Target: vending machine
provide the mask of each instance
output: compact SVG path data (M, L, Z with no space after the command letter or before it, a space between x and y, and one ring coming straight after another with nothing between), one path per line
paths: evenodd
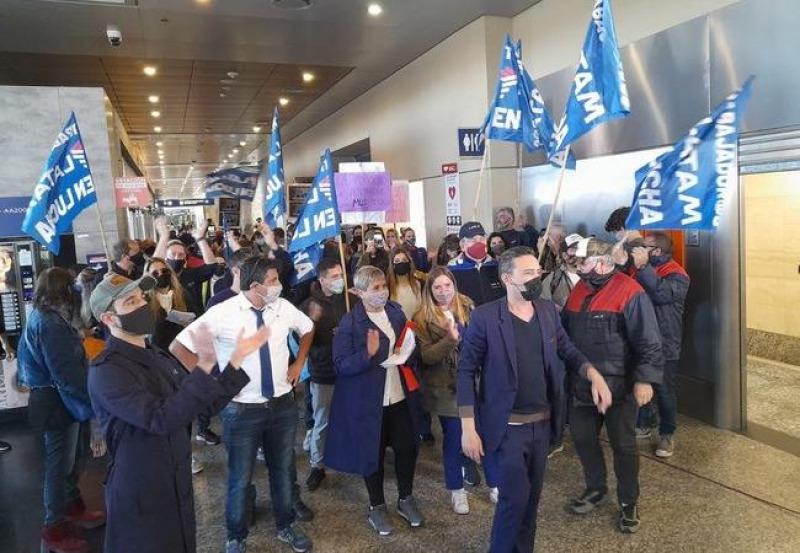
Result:
M20 335L25 326L26 319L32 311L36 278L40 271L52 265L52 258L50 253L36 242L29 239L8 239L0 238L0 320L0 331L4 332L12 346L16 349ZM0 379L0 410L27 406L27 393L18 389L16 382L17 362L4 359L0 363L2 367L2 379Z

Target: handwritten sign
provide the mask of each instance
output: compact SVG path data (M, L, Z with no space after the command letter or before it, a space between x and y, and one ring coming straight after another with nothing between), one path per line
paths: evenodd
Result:
M391 175L387 172L366 172L362 173L335 173L335 184L337 203L340 212L362 212L385 211L391 209Z

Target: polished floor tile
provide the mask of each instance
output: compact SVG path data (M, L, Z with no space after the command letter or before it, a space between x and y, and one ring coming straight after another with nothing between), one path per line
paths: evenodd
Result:
M800 440L800 409L798 402L800 395L800 367L748 355L747 366L747 417L749 422L755 423L796 438Z

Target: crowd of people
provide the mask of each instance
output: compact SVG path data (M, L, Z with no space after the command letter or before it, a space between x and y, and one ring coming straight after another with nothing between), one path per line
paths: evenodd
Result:
M194 552L196 548L192 475L203 468L192 456L191 439L224 447L228 455L224 553L244 553L256 502L254 471L259 460L266 464L277 538L297 552L310 551L313 542L301 525L315 516L304 500L297 470L298 387L305 389L305 441L310 469L304 484L308 492L318 491L330 470L361 476L367 493L366 522L380 537L393 534L393 512L413 529L425 524L424 508L414 498L414 481L419 447L435 441L432 425L437 419L441 428L442 482L454 515L470 514L468 490L485 482L489 497L496 505L488 549L493 552L533 551L537 514L547 459L561 450L567 425L583 470L584 486L567 504L568 511L583 516L608 499L607 473L599 433L605 425L613 454L620 532L635 533L639 526L639 459L636 440L658 436L655 454L666 458L675 452L676 404L674 377L680 356L684 304L690 280L674 257L671 236L657 232L643 236L624 228L627 207L611 213L606 228L616 242L570 234L556 226L545 238L506 207L497 211L492 234L474 220L444 238L435 253L418 246L413 228L354 227L351 235L325 241L315 280L292 287L294 268L284 243L293 229L271 229L259 220L250 231L209 232L205 222L191 232L170 232L164 219L157 222L157 241L124 240L114 245L109 270L48 268L38 276L34 307L18 347L20 382L31 389L29 420L41 437L45 452L43 545L58 553L84 552L88 546L79 529L106 525L105 549L109 552ZM109 453L104 512L86 509L77 483L87 459ZM390 511L384 487L387 447L392 447L397 487L395 507ZM222 437L211 429L214 415L221 418Z

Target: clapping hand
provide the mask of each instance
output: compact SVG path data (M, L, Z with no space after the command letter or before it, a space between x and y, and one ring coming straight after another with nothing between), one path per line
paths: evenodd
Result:
M242 328L237 336L236 345L229 361L230 365L236 369L240 367L244 358L261 348L268 341L271 334L269 327L265 326L261 326L256 332L248 336L244 336L244 329Z
M208 324L202 323L195 328L189 328L188 331L198 359L197 366L209 375L216 363L216 353L213 346L214 340L214 336Z
M380 338L378 330L373 329L369 329L367 332L367 349L368 357L373 357L377 352L379 348L379 340Z
M449 318L448 323L447 334L449 338L457 342L460 340L460 335L456 324L454 318Z

